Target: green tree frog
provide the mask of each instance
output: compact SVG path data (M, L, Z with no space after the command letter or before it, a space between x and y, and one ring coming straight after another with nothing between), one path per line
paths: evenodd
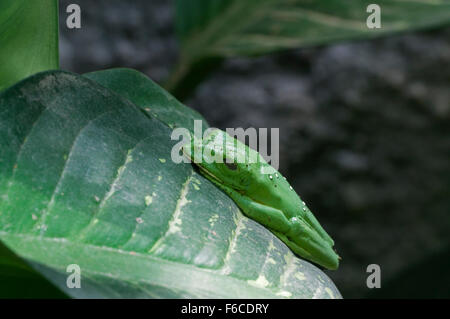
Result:
M333 249L334 242L322 227L315 217L284 177L264 160L260 154L226 133L218 129L210 129L202 139L193 137L182 148L185 155L198 166L202 174L232 198L245 215L263 225L271 231L279 238L296 254L328 269L338 269L340 258Z

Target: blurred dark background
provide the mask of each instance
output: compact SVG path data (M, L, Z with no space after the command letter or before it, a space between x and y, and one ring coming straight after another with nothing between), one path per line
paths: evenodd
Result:
M295 50L257 58L237 58L228 60L199 85L184 103L197 110L215 127L280 127L280 169L336 241L336 247L343 260L338 271L328 272L345 298L363 298L450 297L450 26L442 29L410 33L372 40ZM79 73L114 67L137 68L161 84L167 78L178 58L178 45L174 30L174 10L172 1L64 0L60 2L60 47L62 68ZM70 30L65 27L65 7L71 3L80 4L82 11L82 28ZM381 265L382 289L368 289L366 285L366 267L373 263Z

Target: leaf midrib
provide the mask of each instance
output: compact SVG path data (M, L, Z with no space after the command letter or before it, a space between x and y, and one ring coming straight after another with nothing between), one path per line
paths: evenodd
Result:
M77 263L75 256L81 256L78 262L82 268L82 274L99 275L132 283L143 283L190 291L200 291L218 293L214 288L219 281L224 290L232 290L238 299L250 295L260 298L277 298L276 293L281 291L279 287L269 288L258 288L248 284L245 280L238 279L230 275L222 275L218 269L202 268L189 264L163 259L150 255L126 251L112 247L73 242L65 238L41 237L23 234L16 234L0 231L0 238L13 249L21 247L21 257L39 262L43 261L48 251L57 252L51 260L45 259L45 265L64 272L70 258L75 263ZM109 268L116 262L123 262L127 256L133 256L133 263L127 263L128 268L135 268L136 272L131 271L121 272L119 277L110 272L93 270L100 266L94 261L98 258L109 261L108 265L100 265ZM45 252L40 249L34 249L35 245L41 247L44 241ZM239 295L239 291L245 291L246 295ZM83 253L86 249L92 252L88 254ZM136 258L145 261L136 263ZM67 264L63 263L61 259L66 260ZM119 266L120 271L125 269ZM246 289L241 289L244 284ZM189 282L186 278L192 278Z

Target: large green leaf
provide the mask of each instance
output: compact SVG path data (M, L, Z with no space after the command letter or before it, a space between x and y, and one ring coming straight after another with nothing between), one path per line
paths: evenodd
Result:
M57 69L59 64L58 57L58 0L0 0L0 90L32 74L42 71L52 69Z
M197 76L203 61L216 57L225 57L262 54L280 50L329 43L334 41L373 37L389 33L432 26L450 22L450 0L381 0L374 2L359 0L250 0L245 1L237 0L176 0L177 30L182 44L180 62L166 86L178 95L183 96L184 90L188 90ZM365 23L368 17L367 6L373 2L381 6L381 29L369 29Z
M156 297L263 298L267 297L320 298L340 297L338 290L323 272L307 262L295 257L288 248L265 228L243 216L232 200L211 183L196 172L190 163L175 164L170 157L172 147L177 141L170 140L171 130L167 124L141 109L124 97L105 87L115 82L102 78L101 73L88 76L101 82L102 86L87 78L59 71L37 74L3 92L0 96L0 204L0 239L21 257L43 266L35 267L55 284L73 297ZM141 89L146 92L145 79L138 73L125 70L114 70L103 73L104 77L123 77L123 92L131 92L141 78ZM66 288L66 267L70 264L79 264L82 276L81 289ZM168 96L148 81L148 90L155 90L155 94L146 96L138 90L127 96L143 106L151 104L154 97ZM172 124L182 123L183 113L178 105L166 104L166 115L174 107L176 116L171 119ZM187 117L192 119L193 113L186 110Z
M185 106L145 75L133 69L120 68L116 68L89 73L84 76L106 87L132 102L153 117L157 118L171 128L182 127L186 128L193 133L194 127L194 120L201 120L203 130L208 129L208 124L200 114L194 110Z

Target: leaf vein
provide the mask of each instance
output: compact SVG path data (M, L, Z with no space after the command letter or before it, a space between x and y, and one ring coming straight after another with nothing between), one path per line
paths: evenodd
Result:
M151 253L155 252L157 249L168 236L175 231L178 221L179 215L180 217L182 207L187 203L186 197L188 193L188 187L192 179L194 171L192 170L190 174L183 185L181 189L180 198L178 199L176 207L172 215L172 217L168 224L168 227L166 231L152 246L147 252Z
M237 243L237 240L244 226L243 223L244 217L240 210L237 210L237 213L236 228L230 240L227 251L226 255L224 257L223 262L223 266L221 270L222 275L223 274L229 274L231 271L229 264L229 261Z
M45 227L44 227L46 219L50 211L54 204L55 197L61 185L61 183L67 171L68 164L73 154L74 147L80 137L87 127L89 127L91 123L107 114L111 113L113 111L108 111L100 114L89 120L79 131L75 137L70 147L69 155L65 161L62 172L60 174L57 184L56 184L46 208L44 209L39 221L36 222L41 225L40 230L41 237L45 231Z
M124 157L123 164L117 169L117 173L113 180L109 189L103 196L97 209L93 213L90 221L88 225L86 225L84 229L79 232L78 238L82 238L86 236L86 235L94 224L95 219L100 213L101 215L102 210L109 198L115 193L117 189L117 185L124 173L127 167L127 164L131 163L130 155L135 148L143 141L149 137L146 137L135 142L134 146L128 150Z

